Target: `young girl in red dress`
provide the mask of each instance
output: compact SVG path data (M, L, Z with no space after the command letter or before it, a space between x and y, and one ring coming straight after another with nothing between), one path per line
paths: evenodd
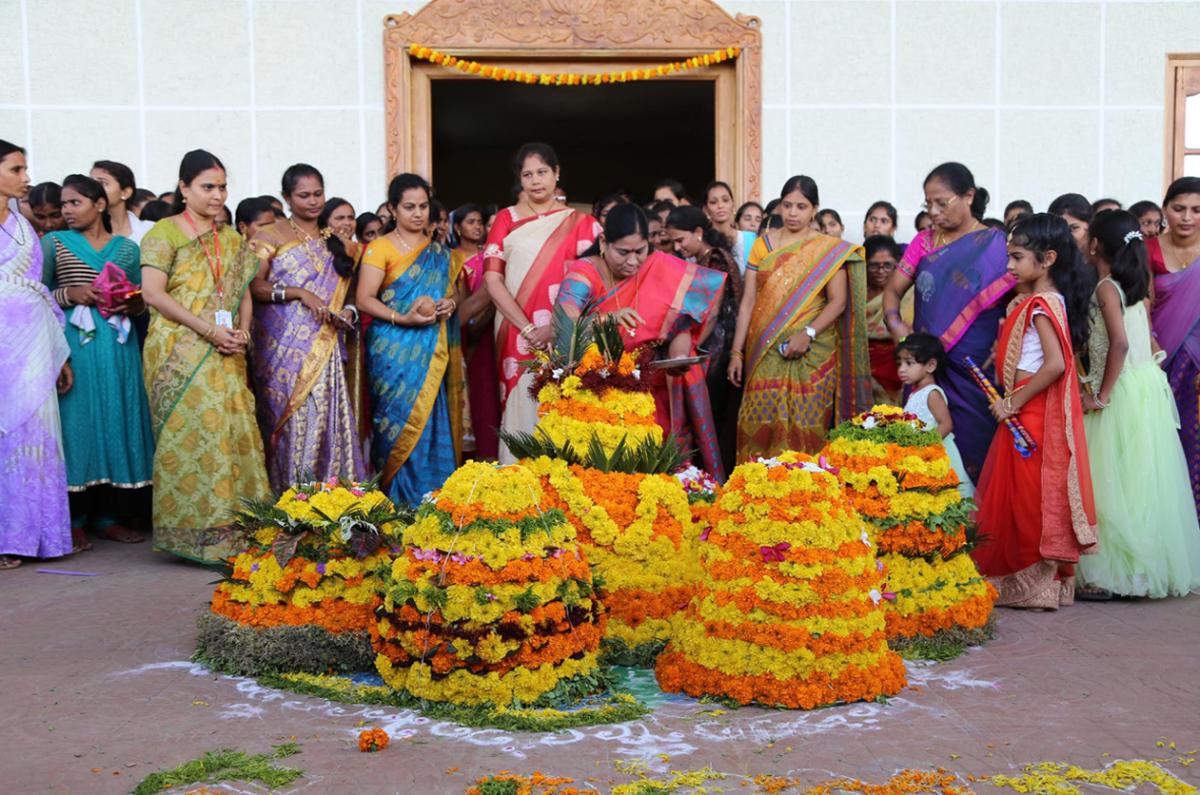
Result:
M1074 351L1087 345L1088 303L1093 281L1064 219L1043 212L1018 221L1008 240L1008 272L1018 279L1017 296L1011 303L996 344L996 365L1003 395L990 408L999 421L1016 416L1036 442L1036 449L1026 457L1016 449L1012 434L1002 422L993 439L978 485L980 545L971 553L981 572L992 580L1001 593L996 604L1013 607L1053 609L1074 602L1074 564L1097 543L1096 518L1079 391L1074 364Z

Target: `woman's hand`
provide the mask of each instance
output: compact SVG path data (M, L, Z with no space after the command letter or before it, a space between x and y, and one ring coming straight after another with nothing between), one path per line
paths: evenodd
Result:
M727 370L727 379L736 387L741 387L743 375L743 356L736 355L731 357Z
M999 423L1016 415L1016 411L1010 411L1010 403L1006 402L1005 398L1001 397L996 399L990 406L990 411Z
M415 308L402 314L396 314L393 322L397 325L412 327L422 327L431 325L439 321L435 310L432 314L423 314Z
M798 359L803 357L808 351L811 345L812 340L806 332L802 330L790 336L786 342L786 351L782 357L786 359Z
M111 311L116 314L123 314L129 316L134 316L142 314L147 309L140 290L125 296L124 300L113 306Z
M435 315L437 320L445 320L452 316L457 309L457 303L452 299L443 299L436 302L435 307Z
M56 390L59 395L63 395L70 391L73 386L74 380L73 371L70 365L69 361L63 363L63 365L57 378L56 383Z
M674 337L669 344L667 350L667 358L674 359L688 357L693 355L691 335L687 332L682 332ZM665 371L668 375L677 376L684 375L688 370L690 366L681 366L668 369Z
M901 319L897 318L886 324L891 334L894 341L898 343L908 336L912 334L912 327Z
M1104 407L1097 399L1095 396L1087 392L1081 392L1081 401L1082 407L1085 412L1101 411Z
M627 330L632 330L637 328L641 324L645 322L638 312L633 307L619 308L614 312L610 313L610 317L616 320L619 325Z
M329 307L319 298L313 293L305 289L292 287L291 289L297 291L299 295L298 299L303 306L308 309L313 316L318 322L323 323L329 322L330 318L330 314Z
M210 342L220 354L228 356L241 354L245 353L248 343L248 335L240 329L228 329L217 325L209 338Z
M99 297L98 291L91 285L74 285L66 288L66 294L67 298L72 304L76 305L93 306Z
M526 340L530 347L536 349L544 349L549 347L554 335L552 326L537 326L526 335Z
M344 308L338 313L331 316L331 321L345 329L354 330L354 314L349 308Z

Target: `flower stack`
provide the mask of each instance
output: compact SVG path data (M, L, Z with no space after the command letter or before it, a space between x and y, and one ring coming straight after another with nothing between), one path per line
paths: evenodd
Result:
M373 484L334 481L300 484L288 489L274 504L250 503L238 518L250 546L232 560L233 572L214 590L210 613L202 617L196 658L229 673L256 674L267 670L313 672L370 670L372 657L368 633L373 617L376 572L388 566L392 548L397 548L406 519Z
M937 430L925 430L919 418L895 407L880 405L836 427L822 453L825 462L838 471L850 501L869 526L885 568L887 602L885 606L889 641L901 643L912 639L946 637L974 643L984 639L997 592L979 573L968 553L968 533L974 502L961 496L956 476Z
M682 458L674 438L666 438L655 417L655 399L642 373L651 353L625 350L620 330L611 319L598 320L586 315L576 323L559 314L556 318L556 343L534 367L540 417L534 436L504 439L510 450L539 477L550 500L571 523L592 567L608 621L604 645L606 663L649 667L669 639L676 616L689 602L698 587L697 530L684 482L670 474L679 468Z
M591 569L577 542L575 529L552 504L538 477L524 467L472 462L457 470L419 511L414 524L405 531L405 546L379 584L382 601L372 632L378 672L390 687L421 699L467 707L553 706L593 689L602 630L601 609L593 594Z
M803 709L894 695L906 685L902 660L887 647L881 591L882 576L863 522L845 498L837 478L800 453L785 453L778 458L743 464L733 472L711 511L712 527L699 550L704 590L691 602L666 651L657 659L656 676L663 691L730 698L738 703Z

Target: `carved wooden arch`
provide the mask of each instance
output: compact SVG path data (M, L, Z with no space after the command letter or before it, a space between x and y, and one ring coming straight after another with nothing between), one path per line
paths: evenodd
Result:
M390 174L410 171L432 176L430 82L434 79L483 79L411 59L407 49L412 42L454 55L506 67L543 71L604 72L665 62L730 46L741 47L741 55L734 61L687 73L689 79L712 79L716 85L715 175L741 188L741 197L760 196L761 161L762 41L759 18L741 14L734 18L711 0L433 0L415 14L388 15L384 20L385 112L387 135L387 162Z

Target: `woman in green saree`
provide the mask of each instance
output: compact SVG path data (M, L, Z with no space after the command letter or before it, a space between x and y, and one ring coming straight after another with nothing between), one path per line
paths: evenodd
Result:
M728 374L734 385L744 385L738 424L738 461L742 462L759 457L772 457L789 450L811 453L819 451L832 424L870 407L872 398L865 321L865 262L862 248L809 228L819 205L818 187L810 177L794 176L784 184L779 205L784 225L756 240L749 257Z
M261 440L255 417L255 401L247 385L246 355L252 311L248 286L259 264L233 228L216 222L227 196L225 169L216 156L198 149L184 156L174 202L178 213L157 223L141 243L143 295L153 314L143 353L144 373L156 443L154 462L154 548L204 563L216 563L238 551L239 540L230 528L242 498L265 499L270 495Z

